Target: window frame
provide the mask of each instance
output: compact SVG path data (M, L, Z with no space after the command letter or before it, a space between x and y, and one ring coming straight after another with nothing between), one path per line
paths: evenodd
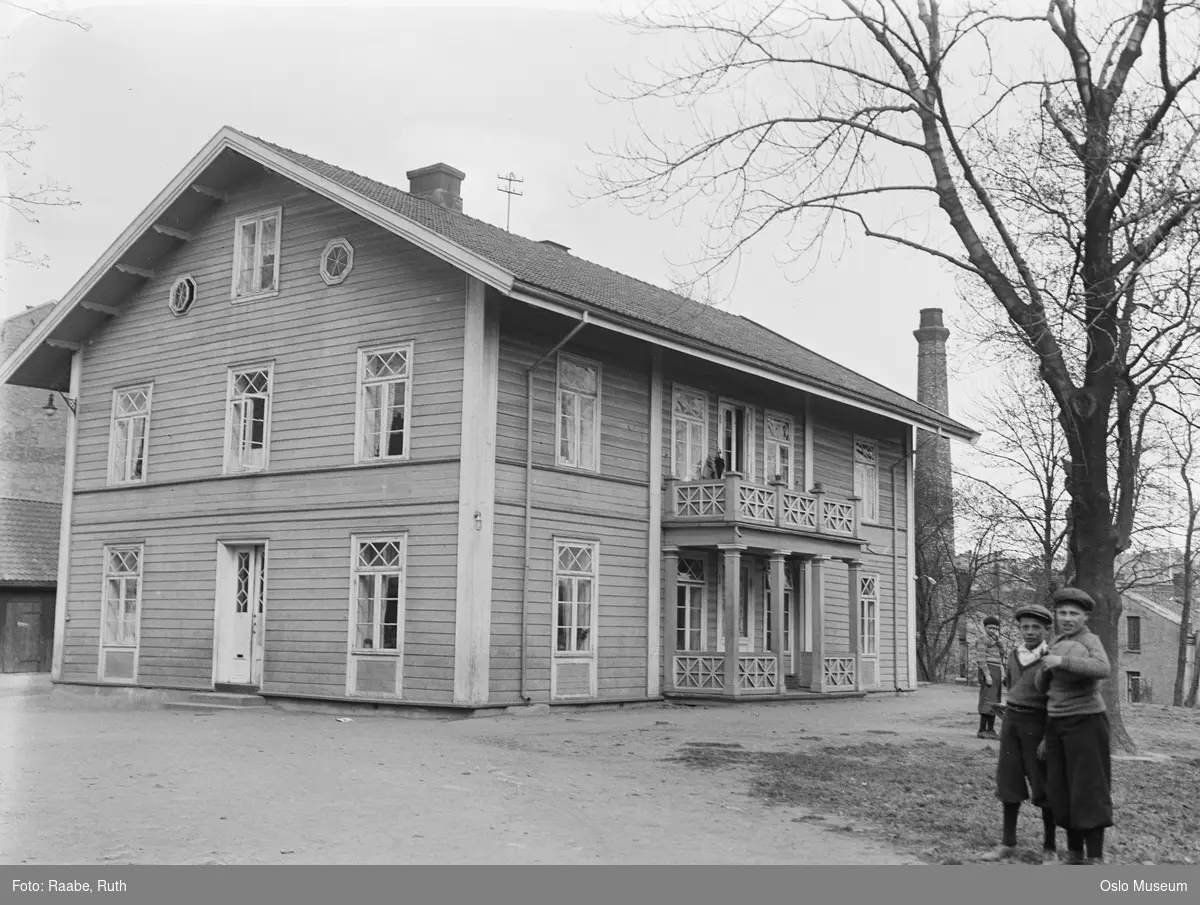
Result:
M140 621L144 584L144 542L104 544L101 550L103 555L99 637L101 652L101 668L103 668L103 652L109 650L130 650L136 653L140 647ZM120 640L114 641L108 638L109 621L107 617L110 600L109 591L110 579L136 577L137 588L132 619L133 627L133 641ZM137 573L115 572L110 571L112 553L120 553L137 552ZM123 606L121 624L125 623ZM122 594L125 585L122 581Z
M142 384L131 384L113 388L110 417L109 457L107 479L107 486L126 486L146 484L149 461L149 446L153 399L152 395L154 382L150 381ZM118 402L120 394L143 389L146 394L145 414L127 417L144 418L145 422L142 438L142 465L141 476L136 479L128 478L118 479L115 475L117 460L117 444ZM127 443L124 460L127 467L129 463L129 448Z
M763 435L764 439L763 458L763 472L764 480L772 481L776 478L770 467L772 448L778 448L782 446L779 442L771 439L769 435L768 422L774 420L787 425L789 439L788 443L787 472L785 483L786 489L792 490L795 485L795 419L788 415L770 410L764 410Z
M197 301L198 289L198 283L191 274L187 273L180 276L173 282L168 295L168 309L174 317L183 317L188 313ZM179 287L185 283L191 285L191 299L186 307L181 311L175 309L175 294Z
M405 644L405 626L407 606L407 531L383 534L352 534L350 540L350 570L348 636L347 643L351 657L374 657L403 658ZM399 560L397 590L398 599L397 606L396 647L391 649L378 646L382 633L382 609L377 598L372 598L372 647L358 647L358 625L359 580L362 575L377 576L374 589L378 590L378 577L397 574L394 568L364 568L359 565L362 545L374 543L394 543L398 545Z
M282 218L282 205L273 208L265 209L237 217L234 226L235 231L231 288L231 302L235 304L273 297L279 295L280 289ZM259 290L255 292L239 293L239 282L243 240L243 226L252 221L261 223L273 218L275 222L273 286L270 290ZM254 274L260 274L262 265L262 242L257 240L262 231L256 231Z
M879 443L876 439L855 435L852 440L852 459L854 495L858 497L860 502L859 512L861 522L869 524L879 524L881 519L881 508L879 482ZM861 485L859 479L859 468L860 464L871 468L873 484L873 497L868 497L864 491L868 488ZM859 446L870 446L874 451L874 462L868 463L859 461ZM874 511L868 511L868 499L874 502Z
M552 543L551 618L551 649L553 657L560 660L593 660L597 658L598 638L599 580L600 572L599 565L600 545L598 540L555 536ZM590 618L588 639L589 643L587 650L577 649L559 650L558 639L560 629L558 587L560 577L580 578L587 577L591 580ZM562 547L588 547L591 552L591 571L587 576L570 572L565 576L560 576L559 555ZM577 593L572 603L572 626L574 630L571 637L572 646L577 643L579 599Z
M708 573L706 557L702 556L679 556L677 570L677 594L675 604L675 616L673 628L675 635L676 650L689 653L706 651L707 641L708 607L707 582ZM691 607L680 607L679 593L681 589L687 594L697 590L700 596L699 615L699 626L690 625ZM679 631L684 631L685 642L694 631L699 633L699 644L696 648L678 646ZM695 561L700 563L702 577L697 579L685 576L685 561ZM681 611L688 615L685 627L680 628L679 621Z
M415 340L404 340L392 344L367 347L361 347L357 350L355 436L354 462L358 465L405 461L411 459L411 445L413 421L412 414L412 390L414 370ZM383 454L384 444L380 445L381 453L378 457L366 457L365 452L365 388L370 385L385 385L399 382L400 378L368 381L364 379L367 355L397 352L404 351L406 358L406 373L403 379L405 385L403 447L402 453L394 455Z
M555 462L558 467L580 471L599 472L601 459L601 441L603 370L601 362L572 354L560 352L556 358L555 403ZM593 436L593 459L592 463L572 462L564 458L562 453L563 433L563 392L570 392L578 397L587 395L574 390L565 389L562 384L562 366L565 361L581 367L594 369L595 373L596 388L592 422ZM578 434L574 437L576 444L576 459L580 458L578 450L582 437ZM582 420L577 417L576 424L581 426Z
M789 655L793 648L795 625L796 596L798 589L797 577L794 573L794 563L784 560L784 608L783 615L784 635L781 648L784 655ZM761 634L763 650L769 651L772 639L774 597L770 582L772 565L769 559L763 565L763 625Z
M1142 618L1140 614L1126 615L1126 628L1125 647L1126 651L1133 653L1142 653ZM1136 646L1134 646L1132 634L1129 629L1135 624L1133 620L1136 620L1137 631Z
M345 281L353 269L354 263L354 249L352 244L344 237L339 236L332 239L328 242L321 253L319 265L319 272L324 282L329 286L337 285ZM346 268L340 275L334 276L328 273L327 260L330 253L335 247L343 247L347 254L347 263Z
M1126 670L1126 701L1129 703L1144 703L1144 681L1141 671ZM1138 690L1136 702L1131 693L1133 685L1136 684Z
M228 475L265 473L269 470L270 444L273 413L274 377L274 360L245 366L230 367L227 371L227 384L223 474ZM267 382L266 400L264 409L263 444L263 461L261 467L250 467L238 463L232 446L235 435L234 430L234 388L237 375L266 370Z
M727 451L723 448L725 411L734 411L736 420L736 412L739 408L744 411L745 438L746 450L743 457L745 469L740 472L748 481L756 481L756 430L757 412L754 407L731 398L718 397L718 413L716 437L716 449L724 456ZM734 463L726 458L725 471L737 471Z
M859 574L859 656L879 657L880 639L880 573L868 572ZM868 581L873 583L874 594L865 593ZM868 635L868 627L874 630ZM868 611L868 602L872 605ZM871 642L868 650L868 638Z
M670 450L671 474L675 479L685 481L701 480L704 474L705 462L708 456L709 442L709 393L681 384L673 384L671 398L671 443ZM701 430L700 445L700 457L696 475L680 474L676 457L676 450L679 437L678 430L680 421L687 425L699 425ZM682 416L677 413L676 406L681 395L693 395L703 400L703 414L701 419L695 419L688 416Z

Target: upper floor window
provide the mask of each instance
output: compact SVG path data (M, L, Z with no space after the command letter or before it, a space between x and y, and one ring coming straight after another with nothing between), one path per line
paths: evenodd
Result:
M876 441L854 438L854 494L861 499L861 519L865 522L879 522L878 467L878 449Z
M792 466L794 445L793 441L794 425L790 417L767 413L765 417L765 469L764 474L767 479L777 479L783 481L789 489L793 486Z
M727 469L741 474L753 478L753 449L754 445L753 410L743 405L724 401L719 404L719 447Z
M1127 638L1126 649L1132 652L1140 652L1141 648L1141 616L1126 616Z
M672 408L672 446L673 450L672 473L675 478L682 480L698 480L702 476L706 455L707 398L705 394L685 387L677 386L673 389Z
M406 457L409 453L410 430L408 417L411 403L411 375L413 343L395 347L359 351L359 382L358 405L359 412L358 461L363 462Z
M338 284L345 280L353 266L354 250L350 243L345 238L336 238L329 242L322 253L320 271L323 280L330 285Z
M121 389L114 391L111 430L109 476L109 482L114 484L139 483L145 481L145 473L152 384Z
M275 209L238 218L235 225L235 240L233 300L243 300L273 294L278 291L279 273L280 231L282 208Z
M226 473L265 470L268 461L272 376L272 365L266 365L242 370L231 370L229 374L225 468Z
M590 470L599 470L600 391L601 373L600 364L560 354L558 362L557 401L557 461L559 465Z

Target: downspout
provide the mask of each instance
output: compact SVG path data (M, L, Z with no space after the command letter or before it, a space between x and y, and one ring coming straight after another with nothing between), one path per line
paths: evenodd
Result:
M891 526L892 536L892 598L893 618L892 643L893 665L893 683L895 693L904 691L898 680L899 671L898 656L898 539L898 487L896 479L896 468L915 457L916 450L915 445L912 451L905 453L890 466L892 493L892 522ZM909 563L909 569L913 568L915 564ZM910 587L906 593L914 593Z
M589 323L588 312L582 311L580 321L562 339L526 369L527 396L527 420L524 515L524 540L522 593L520 663L520 697L525 704L533 703L527 692L527 644L528 616L530 600L529 590L531 569L532 478L533 410L534 372L543 362L558 351Z

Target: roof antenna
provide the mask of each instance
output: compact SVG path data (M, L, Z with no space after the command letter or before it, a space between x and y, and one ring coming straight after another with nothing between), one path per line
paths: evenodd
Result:
M522 192L518 191L513 188L513 183L523 183L523 179L517 177L511 170L508 175L497 175L498 179L507 183L507 187L498 185L497 190L508 195L506 202L506 231L510 231L511 213L511 200L514 195L519 196L523 196Z

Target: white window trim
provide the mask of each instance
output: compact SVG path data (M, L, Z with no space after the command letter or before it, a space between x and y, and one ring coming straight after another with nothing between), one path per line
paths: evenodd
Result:
M256 474L268 471L271 442L271 433L273 413L274 361L228 368L227 385L223 473L227 475L244 474ZM237 465L232 449L233 429L233 393L235 374L264 370L268 372L267 396L264 417L264 429L263 464L259 469Z
M677 417L675 407L679 394L690 394L700 396L704 401L703 417L701 421L702 429L702 437L701 476L703 475L704 465L708 455L710 433L709 428L709 394L701 390L689 386L678 384L673 384L670 405L671 435L670 456L672 477L679 480L687 480L687 476L679 474L676 469L675 454L677 439L676 421ZM692 421L688 418L680 418L684 421Z
M601 457L601 441L603 369L600 362L571 354L560 352L555 362L555 460L558 467L582 471L599 472ZM565 359L583 367L594 368L596 373L596 389L593 422L593 460L592 464L567 462L562 456L562 406L561 363Z
M764 437L762 474L767 481L774 480L774 476L769 467L771 445L777 445L769 437L767 426L767 420L772 419L787 423L789 430L789 447L787 480L785 485L790 491L795 485L795 462L796 458L795 439L795 419L788 415L776 411L764 410L763 438Z
M348 277L354 266L354 249L351 243L344 237L337 237L329 241L321 253L319 270L322 278L327 285L336 285L341 283ZM345 270L340 276L332 276L328 273L326 264L329 253L336 246L344 247L347 253L348 262Z
M355 438L355 464L374 464L387 461L398 462L410 459L413 420L412 415L412 393L414 369L415 341L407 340L394 343L360 348L357 352ZM367 458L364 454L364 371L366 358L369 354L400 350L405 349L407 357L407 375L404 379L405 383L405 424L402 453L398 455L381 454L377 457Z
M718 416L715 441L718 450L722 453L726 452L721 447L723 440L723 414L725 410L740 408L745 410L747 418L747 430L746 441L748 448L744 457L748 470L742 475L749 481L756 481L756 433L757 411L754 407L735 399L724 397L718 397ZM735 470L732 462L727 461L725 465L726 471Z
M381 657L402 658L404 653L407 594L406 593L408 564L407 551L407 532L397 532L389 534L351 535L351 542L348 638L347 638L348 654L353 657ZM400 562L399 570L397 628L397 648L393 650L380 648L360 649L355 647L357 628L358 580L360 572L358 565L359 547L368 543L398 543ZM380 574L374 570L365 570L362 574Z
M175 317L181 317L186 315L194 306L197 300L198 294L198 283L190 273L178 277L172 284L168 297L168 308L171 314ZM183 311L176 311L174 307L174 298L177 288L184 282L190 283L192 287L192 299L187 309Z
M706 557L700 556L679 556L680 561L687 559L698 559L704 567L704 580L698 581L689 578L677 577L677 587L700 588L700 621L699 630L700 646L694 651L685 651L689 653L707 650L707 632L709 604L708 599L708 573ZM678 615L679 609L678 598L674 602L674 614L672 630L675 634L675 643L678 644Z
M860 518L863 523L872 524L879 524L881 516L881 507L879 474L880 468L879 443L876 439L855 435L852 439L852 465L853 473L857 474L857 466L856 445L860 443L871 445L875 450L874 474L875 506L875 512L873 516L868 513L865 505L866 497L862 492L855 479L854 484L854 494L860 498Z
M152 394L154 383L152 381L144 384L134 384L118 387L113 390L110 419L110 434L107 485L112 486L138 485L146 483L149 462L150 432L152 413ZM143 388L147 393L145 417L146 423L143 445L142 473L140 478L119 480L114 478L117 452L117 401L120 393Z
M282 230L282 205L237 217L235 227L232 280L231 285L231 302L235 304L273 297L279 295L281 262L280 255ZM274 258L274 289L251 294L239 295L238 286L240 270L242 239L242 225L247 221L268 219L273 216L276 220Z
M145 564L144 560L145 546L144 541L135 543L116 543L103 545L102 550L99 639L99 660L97 666L98 679L103 682L115 684L123 684L136 683L138 677L141 637L141 606L143 598ZM137 590L134 621L135 640L132 645L106 642L106 621L108 602L108 592L110 551L135 549L138 555ZM105 653L109 650L132 651L134 660L132 678L109 678L104 675Z
M553 553L551 595L551 635L550 642L552 655L557 660L596 660L598 648L598 615L600 595L600 569L599 565L600 545L596 539L571 538L555 536L553 540L552 549ZM590 648L586 651L560 651L556 648L559 625L557 592L559 549L564 546L585 546L591 549L592 568L591 572L592 588L592 597L590 618Z
M860 573L859 622L860 645L859 646L860 656L872 658L878 658L880 654L881 590L881 578L879 573ZM873 652L867 653L865 626L866 607L863 602L868 599L874 601L874 623ZM874 580L875 592L874 597L864 597L861 593L862 581L866 577Z

